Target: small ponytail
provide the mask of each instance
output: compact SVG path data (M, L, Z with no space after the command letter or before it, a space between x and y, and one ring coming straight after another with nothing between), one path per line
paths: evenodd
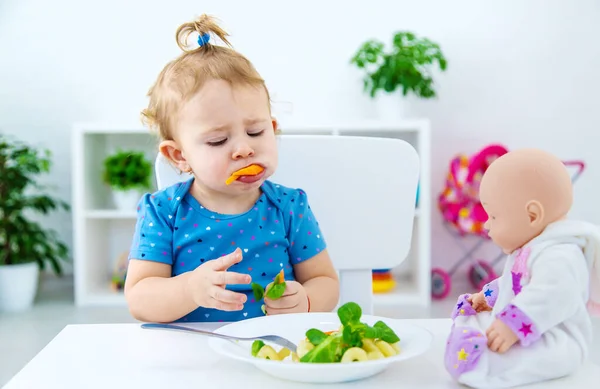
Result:
M176 40L179 48L185 52L193 51L205 48L207 49L211 46L208 42L211 34L217 37L228 46L231 47L231 45L227 39L229 35L225 30L221 28L213 17L203 14L197 20L183 24L176 30ZM190 49L188 42L189 36L194 33L198 33L198 39L196 47Z

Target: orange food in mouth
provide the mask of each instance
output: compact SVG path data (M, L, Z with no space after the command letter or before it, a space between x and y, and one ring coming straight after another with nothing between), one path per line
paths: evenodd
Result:
M233 173L226 181L226 185L229 185L236 180L241 176L249 176L256 175L260 173L264 170L263 167L259 166L260 165L253 164L239 170Z

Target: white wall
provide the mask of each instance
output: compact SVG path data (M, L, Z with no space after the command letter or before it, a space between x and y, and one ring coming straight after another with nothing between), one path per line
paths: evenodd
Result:
M577 200L573 214L600 223L600 209L597 205L600 177L598 90L600 86L600 49L596 37L600 36L600 3L593 0L564 1L516 0L491 2L471 1L303 1L172 1L168 8L165 1L3 0L0 4L0 131L21 132L21 137L50 147L57 155L51 180L58 184L60 196L70 201L70 127L75 121L138 122L138 114L146 102L145 93L162 66L179 52L173 36L178 25L204 12L218 15L232 35L232 43L252 60L269 83L274 99L293 102L293 116L287 120L305 123L364 118L368 101L361 91L360 75L347 62L360 43L372 37L388 40L394 31L407 28L439 42L449 59L449 71L439 78L439 101L415 102L412 115L430 117L433 125L433 190L439 192L449 159L458 151L472 152L488 142L502 141L510 147L541 146L567 159L582 158L588 163L588 169L576 186ZM439 225L439 215L434 211L434 262L445 265L457 258L456 246ZM70 244L72 232L69 215L58 215L49 221Z

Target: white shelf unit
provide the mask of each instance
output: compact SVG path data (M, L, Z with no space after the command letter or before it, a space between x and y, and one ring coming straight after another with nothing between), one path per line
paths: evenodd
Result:
M132 235L136 220L136 210L123 211L115 209L111 202L111 190L101 182L103 161L109 153L121 148L132 148L143 151L151 161L155 158L157 150L156 140L145 128L138 126L93 124L76 124L73 129L72 153L73 181L73 216L74 232L75 298L78 306L99 305L125 305L123 293L111 291L110 280L118 256L129 250ZM420 186L413 235L413 243L407 259L392 271L398 286L391 292L374 294L375 309L408 306L428 308L431 302L431 234L430 143L430 122L424 119L393 122L355 122L346 124L302 125L285 126L281 129L283 134L313 134L329 136L368 136L400 138L412 144L419 154L421 161Z

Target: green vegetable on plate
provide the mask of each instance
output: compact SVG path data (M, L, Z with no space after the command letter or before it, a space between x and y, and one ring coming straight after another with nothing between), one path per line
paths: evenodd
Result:
M325 332L314 327L306 331L306 338L299 343L298 349L291 352L293 361L305 363L331 363L365 361L390 357L400 353L399 343L401 338L383 321L378 321L372 326L360 321L362 315L362 311L359 305L352 301L341 306L337 312L341 325L339 330ZM276 360L281 360L282 350L278 353L270 346L261 341L255 341L252 345L252 356Z

